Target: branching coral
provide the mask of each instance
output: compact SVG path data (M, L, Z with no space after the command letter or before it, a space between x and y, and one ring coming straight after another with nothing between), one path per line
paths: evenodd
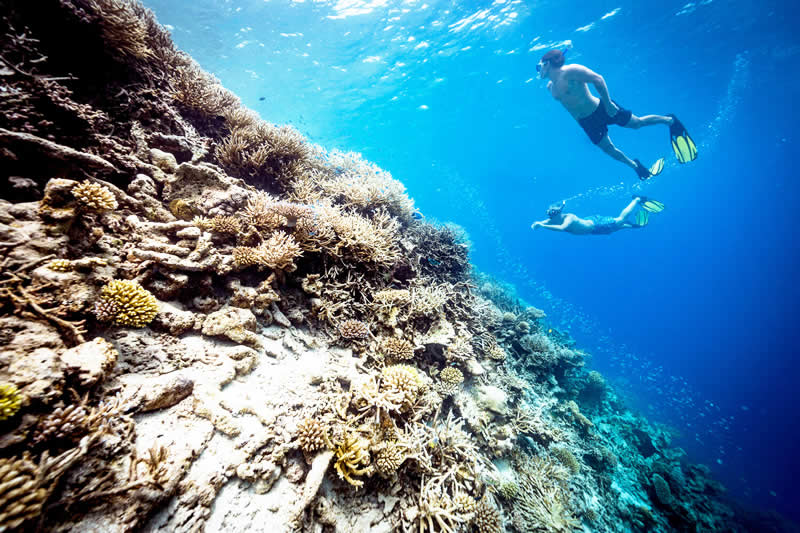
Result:
M571 450L564 446L554 446L550 448L550 452L556 457L563 466L567 468L572 475L579 473L581 468L579 462Z
M135 327L142 327L150 323L158 312L158 301L154 296L135 281L129 280L113 280L102 289L100 297L95 305L95 314L99 320L111 322L117 325Z
M551 461L533 457L518 470L520 490L519 497L515 500L514 513L514 522L518 529L525 531L555 533L572 533L581 525L567 508L567 494L562 485L566 475L562 468L556 467Z
M0 531L17 529L23 522L40 514L49 492L40 485L41 473L38 467L30 460L30 456L26 454L19 458L0 458Z
M474 354L471 343L471 337L468 333L462 332L446 347L445 356L448 361L462 362L467 360L474 356Z
M192 60L186 59L185 64L177 66L172 72L169 80L171 97L192 112L207 116L219 115L228 110L240 107L240 101L234 94L224 88L214 76L204 71Z
M484 496L477 506L473 520L479 532L480 533L500 533L503 531L502 520L502 515L500 511L489 496Z
M0 384L0 421L6 420L14 416L19 410L22 404L22 400L23 398L16 386L9 383Z
M472 515L462 513L463 506L459 505L446 491L439 480L431 480L427 481L423 478L418 501L419 525L418 533L454 533L459 530L461 525L468 522Z
M85 209L99 212L115 210L118 205L113 193L105 186L89 181L85 181L76 185L72 188L72 192L81 207Z
M291 272L297 268L293 260L302 255L302 250L292 236L281 232L276 232L268 239L257 247L237 246L232 251L233 262L236 266L242 268L255 265L265 266L275 270Z
M74 403L64 407L56 408L53 412L46 416L41 418L33 436L33 440L36 444L58 439L73 439L81 437L88 432L88 424L89 420L87 411L82 403Z
M368 449L368 442L353 434L346 434L340 444L333 446L335 455L335 461L334 466L340 478L357 488L363 486L363 480L354 478L356 476L371 475L374 469L370 464L370 457Z
M377 471L383 476L388 477L395 473L406 458L406 451L404 447L394 442L389 442L384 445L376 454L375 466Z

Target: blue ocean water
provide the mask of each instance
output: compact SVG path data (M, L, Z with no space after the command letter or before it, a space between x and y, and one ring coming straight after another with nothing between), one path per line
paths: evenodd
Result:
M796 99L800 92L800 42L797 11L790 2L739 0L636 2L373 0L145 0L179 45L267 121L291 124L320 146L359 152L403 182L426 218L457 223L470 236L472 260L480 270L515 285L521 298L545 310L552 324L568 333L593 356L590 364L626 393L630 405L675 429L677 440L694 461L706 463L738 499L800 519L800 491L797 487L800 404L797 400L799 269L794 202L799 188L793 159L798 145ZM637 115L676 112L699 145L700 156L691 164L679 165L670 151L666 126L655 126L636 131L612 127L611 138L624 151L648 164L663 156L668 160L663 174L642 184L632 171L601 153L536 77L535 65L545 51L570 44L568 61L584 64L604 76L612 97ZM631 194L646 194L668 205L645 229L598 237L579 237L529 229L551 202L566 200L569 212L615 215L630 201Z

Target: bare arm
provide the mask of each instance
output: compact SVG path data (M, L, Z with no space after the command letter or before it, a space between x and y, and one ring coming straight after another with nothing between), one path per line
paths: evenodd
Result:
M617 106L611 101L608 89L603 77L590 69L582 65L572 64L567 72L569 80L573 80L587 84L591 83L595 88L602 102L611 117L615 115L618 110Z
M569 224L570 223L566 220L560 224L557 225L553 224L547 224L548 220L538 221L532 224L531 228L535 230L538 227L540 227L554 231L565 231Z

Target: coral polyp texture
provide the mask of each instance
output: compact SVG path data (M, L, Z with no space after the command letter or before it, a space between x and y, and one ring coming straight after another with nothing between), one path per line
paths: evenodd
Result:
M14 416L19 411L22 404L22 396L15 385L7 383L0 384L0 421L6 420Z
M0 458L0 531L6 531L15 530L27 520L39 515L47 498L48 492L40 484L40 473L36 465L31 461L30 456L26 455L20 458Z
M99 320L111 322L117 325L132 327L143 327L150 323L155 317L158 312L158 301L155 296L141 286L138 282L130 280L113 280L103 287L100 297L96 303L96 315Z
M413 344L406 340L398 338L387 338L382 341L381 346L382 351L388 358L396 360L408 360L413 358L415 349Z
M105 186L100 184L88 181L85 181L80 183L72 188L72 193L78 202L79 205L85 209L101 212L106 211L111 211L117 209L118 204L112 191Z
M477 271L469 262L470 238L460 225L421 220L402 182L358 154L318 147L292 127L268 123L176 46L152 13L135 0L0 1L4 32L0 48L0 392L0 531L215 531L219 530L482 532L576 531L582 518L593 531L726 531L742 533L711 474L670 445L670 432L627 410L611 384L586 368L587 356L506 284Z
M313 452L325 447L327 438L323 427L318 420L311 419L307 418L298 424L298 441L304 452Z
M345 339L354 340L364 339L369 336L369 330L366 324L357 320L346 320L338 326L339 334Z

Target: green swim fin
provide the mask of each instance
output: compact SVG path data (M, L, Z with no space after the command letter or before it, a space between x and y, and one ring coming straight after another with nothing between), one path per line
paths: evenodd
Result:
M663 171L665 162L664 158L660 158L650 167L649 171L652 176L657 176Z
M635 195L632 197L641 199L639 205L645 210L651 213L658 213L662 212L665 208L665 204L659 201L643 196L639 195Z
M649 221L649 215L648 211L644 210L640 210L636 212L635 221L635 227L641 228L647 225Z
M695 143L682 123L672 114L669 115L673 119L673 123L669 126L670 134L670 141L676 157L681 164L695 160L697 156L697 148Z

